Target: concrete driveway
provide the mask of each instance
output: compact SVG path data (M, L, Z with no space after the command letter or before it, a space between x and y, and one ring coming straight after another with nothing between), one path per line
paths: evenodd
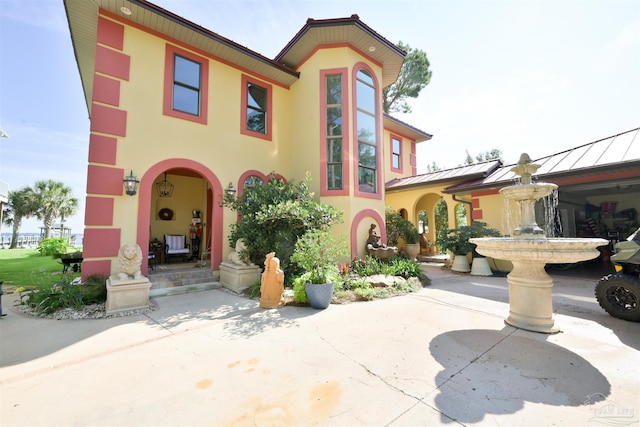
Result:
M3 295L3 306L8 315L0 320L0 426L80 425L85 426L306 426L310 425L367 426L473 425L534 426L638 425L640 409L640 324L612 318L599 308L593 296L593 281L565 276L555 278L554 307L561 334L547 335L518 330L503 323L509 311L506 278L460 275L425 265L433 284L417 293L385 300L331 306L326 310L289 306L274 310L259 309L258 303L219 289L154 299L158 309L145 316L91 320L52 320L29 318L12 308L14 295Z

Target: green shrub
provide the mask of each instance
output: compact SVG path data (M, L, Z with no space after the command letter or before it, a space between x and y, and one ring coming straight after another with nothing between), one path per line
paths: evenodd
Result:
M310 271L301 275L293 279L294 302L299 303L309 303L306 295L306 291L305 284L309 282L311 275Z
M238 213L241 221L232 225L229 240L230 247L235 247L235 242L242 238L247 246L247 254L250 260L257 265L263 265L265 254L275 252L285 273L285 280L289 283L292 278L303 273L299 267L290 261L296 241L309 230L324 229L342 221L342 212L332 206L315 201L313 193L310 189L310 174L306 176L305 180L299 183L293 181L287 182L272 174L268 182L261 185L245 186L244 190L238 197L228 194L224 194L223 205Z
M426 278L426 276L422 269L421 270L420 264L402 257L394 257L389 260L388 264L389 274L396 276L400 276L406 279L412 277L416 277L420 279Z
M96 275L88 277L86 283L75 283L71 275L64 274L58 282L54 283L44 283L39 285L33 290L20 294L21 303L32 307L36 312L44 314L50 314L60 309L67 308L81 309L85 305L100 303L105 303L107 294L106 287L106 276Z
M67 239L60 237L52 238L43 239L37 249L40 254L45 256L50 255L55 257L59 257L59 254L67 253L72 246L68 243Z

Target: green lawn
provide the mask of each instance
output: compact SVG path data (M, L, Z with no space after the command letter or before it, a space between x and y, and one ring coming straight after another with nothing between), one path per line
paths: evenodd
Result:
M40 255L37 249L2 249L0 252L0 281L4 281L4 291L8 293L11 292L13 287L31 286L53 282L62 272L63 268L59 259L55 259L50 256L44 256ZM80 273L74 273L73 277L80 276Z

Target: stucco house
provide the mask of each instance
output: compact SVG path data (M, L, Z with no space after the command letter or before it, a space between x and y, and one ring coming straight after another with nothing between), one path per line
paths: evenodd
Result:
M363 256L370 223L375 223L384 234L385 182L416 174L416 144L430 140L432 135L382 113L382 89L396 81L406 53L362 22L358 16L319 20L309 19L273 60L144 0L64 0L68 23L91 122L88 160L83 275L112 273L119 246L135 241L146 256L150 243L168 234L189 235L189 227L197 216L202 227L202 251L209 259L214 273L232 249L226 241L230 225L237 221L235 213L219 206L225 189L240 191L257 180L266 180L272 172L288 180L302 180L307 172L311 173L313 189L319 200L343 210L345 222L334 229L337 234L349 236L352 256ZM128 177L139 182L135 194L126 194L122 182Z

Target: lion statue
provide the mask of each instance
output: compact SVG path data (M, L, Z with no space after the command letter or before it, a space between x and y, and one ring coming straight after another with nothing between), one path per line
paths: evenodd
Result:
M237 265L246 266L252 266L253 263L244 260L243 253L247 248L245 243L244 243L243 239L237 239L235 246L235 251L231 252L228 257L229 262Z
M142 256L142 252L140 246L134 243L129 243L121 247L118 254L119 268L119 279L124 281L132 277L134 279L140 279L142 276L141 270Z

